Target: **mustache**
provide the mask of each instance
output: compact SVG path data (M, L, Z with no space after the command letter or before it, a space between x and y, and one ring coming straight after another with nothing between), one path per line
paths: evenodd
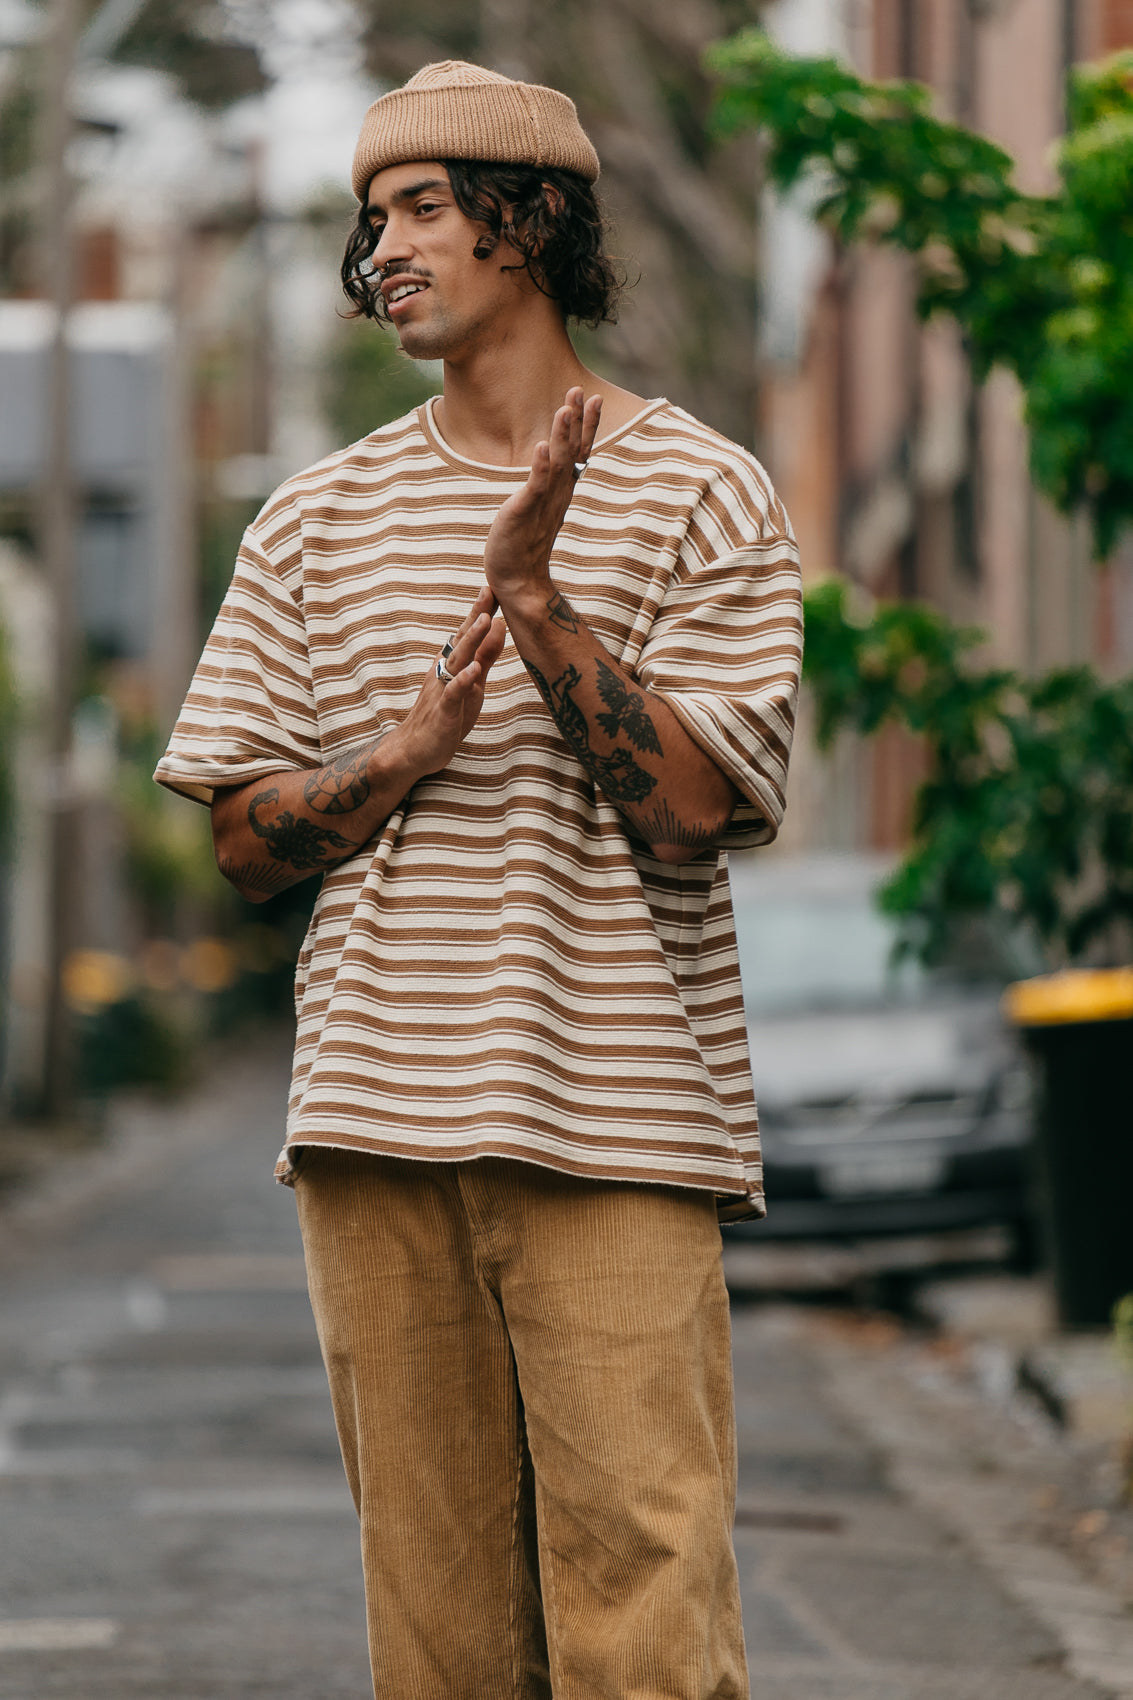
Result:
M421 268L396 262L391 262L384 266L373 268L372 274L379 283L394 275L409 277L416 277L426 281L430 278L431 274Z

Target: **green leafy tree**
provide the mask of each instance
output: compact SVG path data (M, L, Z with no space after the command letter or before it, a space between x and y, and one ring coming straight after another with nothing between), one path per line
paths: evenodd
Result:
M765 135L768 178L783 192L806 180L819 186L816 216L845 244L865 239L895 246L917 257L921 314L949 312L963 328L977 378L998 364L1013 370L1024 389L1034 479L1061 510L1088 509L1097 556L1104 557L1133 515L1133 52L1072 71L1068 86L1068 130L1057 151L1058 189L1048 197L1023 194L1013 183L1011 157L982 136L932 115L927 88L912 82L868 82L834 59L789 57L758 30L747 29L710 49L707 62L720 79L714 126L722 137L755 128Z
M1059 186L1050 196L1025 195L1014 185L1012 159L989 140L932 114L928 89L911 82L869 82L832 58L791 58L750 28L711 48L707 61L720 80L714 123L723 136L754 129L764 134L766 175L783 192L805 183L816 191L815 216L843 243L870 241L894 246L917 258L919 312L951 314L962 328L977 379L1002 364L1023 386L1035 481L1062 510L1088 509L1097 554L1104 557L1133 515L1133 53L1072 72L1068 92L1068 131L1057 152ZM901 921L904 946L939 961L973 919L1030 931L1052 965L1086 959L1128 960L1133 922L1133 680L1105 683L1084 666L1033 678L978 663L983 633L955 625L927 605L895 602L859 607L849 586L832 580L808 594L806 674L817 704L820 743L827 745L843 727L869 736L889 721L904 724L925 742L928 774L914 801L911 849L881 894L882 906Z
M806 676L816 698L819 744L827 747L842 727L871 735L887 722L903 723L926 741L930 772L915 800L911 850L881 893L881 906L902 922L904 944L932 962L946 956L966 923L978 918L1029 931L1053 967L1084 958L1129 960L1133 922L1133 678L1105 684L1088 668L1066 669L1029 679L1009 669L980 667L975 657L984 636L919 603L882 602L862 611L845 581L830 580L808 593Z

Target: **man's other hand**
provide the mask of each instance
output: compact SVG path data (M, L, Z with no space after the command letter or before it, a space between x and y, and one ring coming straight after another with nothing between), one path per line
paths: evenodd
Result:
M389 739L410 771L421 777L444 770L476 722L482 709L488 673L502 650L507 634L503 619L492 619L498 604L487 586L478 595L469 612L453 634L453 650L442 663L450 676L448 681L437 676L435 663L431 665L412 709Z

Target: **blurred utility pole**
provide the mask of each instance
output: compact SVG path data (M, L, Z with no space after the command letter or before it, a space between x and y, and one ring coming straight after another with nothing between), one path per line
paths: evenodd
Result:
M47 423L39 533L40 551L54 609L54 656L49 736L50 770L46 777L53 811L49 975L43 1109L58 1116L71 1105L74 1082L73 1032L63 984L65 961L74 944L76 882L80 876L79 813L72 764L73 715L78 651L76 615L76 554L77 506L72 447L72 390L68 332L75 291L74 191L67 160L73 132L71 97L79 21L79 0L50 0L49 28L44 39L40 156L42 191L40 204L39 289L54 311L48 368Z

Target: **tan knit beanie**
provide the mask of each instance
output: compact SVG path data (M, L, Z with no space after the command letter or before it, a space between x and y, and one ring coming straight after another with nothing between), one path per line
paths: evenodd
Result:
M372 175L388 166L415 160L460 158L572 170L592 184L599 176L599 158L579 122L574 103L564 94L543 86L521 83L467 62L450 60L427 65L403 86L380 97L366 112L353 161L352 184L359 201L365 200Z

